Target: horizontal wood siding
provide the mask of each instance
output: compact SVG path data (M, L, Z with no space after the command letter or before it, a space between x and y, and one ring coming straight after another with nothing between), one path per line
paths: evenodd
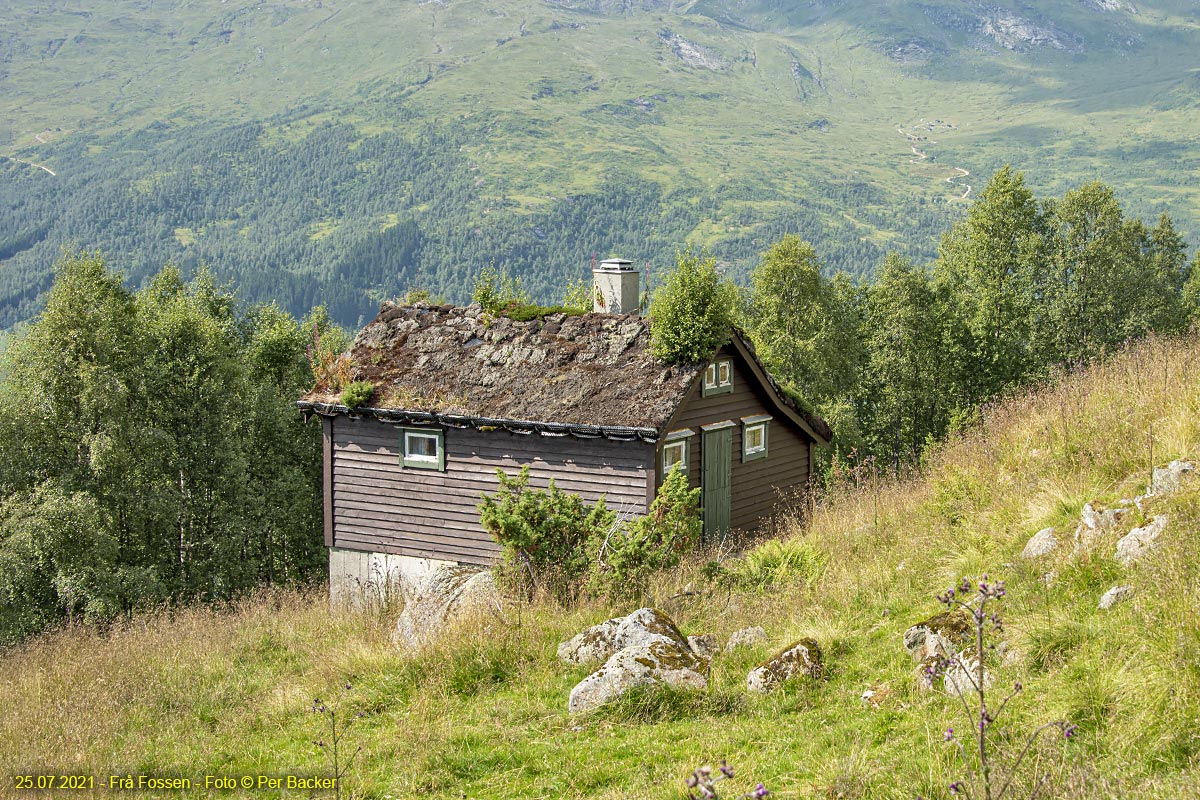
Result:
M544 490L552 477L558 487L594 502L604 494L611 509L633 513L645 513L647 470L652 467L655 446L639 442L619 442L453 429L444 430L446 472L400 467L400 432L396 426L376 421L337 417L333 419L332 462L333 536L336 547L480 564L491 562L500 549L481 528L476 508L482 493L497 490L496 468L514 473L527 463L531 468L530 486Z
M771 403L765 389L758 384L737 353L725 347L718 358L731 358L733 365L734 384L732 392L704 398L699 381L680 408L671 430L691 429L697 434L690 439L689 476L691 487L700 487L702 463L700 426L726 420L733 420L732 497L731 525L736 529L753 530L771 516L781 499L808 485L810 471L809 456L811 439L785 419ZM770 413L767 457L742 463L742 418Z

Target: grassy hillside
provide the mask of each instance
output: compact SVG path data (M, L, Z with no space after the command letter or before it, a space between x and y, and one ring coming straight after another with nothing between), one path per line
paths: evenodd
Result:
M349 777L358 797L678 797L692 768L726 759L738 772L734 787L746 791L762 780L778 797L939 798L962 772L942 735L947 726L966 728L953 698L920 689L900 640L906 627L939 611L934 596L963 576L990 575L1008 582L1002 609L1012 659L995 673L1000 684L1024 683L997 733L1001 751L1009 754L1036 723L1065 716L1080 727L1075 740L1047 739L1036 760L1052 776L1044 797L1195 797L1200 787L1200 625L1195 610L1200 558L1200 480L1178 493L1149 501L1145 513L1170 516L1161 547L1151 559L1126 570L1111 558L1116 537L1145 517L1135 513L1089 554L1073 558L1070 544L1042 561L1027 563L1017 557L1032 532L1051 525L1068 541L1084 503L1133 496L1146 485L1151 464L1200 455L1200 340L1148 342L1104 365L989 409L981 426L935 455L919 475L895 484L853 475L819 507L807 528L782 513L777 533L788 548L816 548L827 563L823 571L771 570L770 547L725 567L772 579L761 590L723 589L702 577L700 560L662 579L654 594L687 633L716 632L722 639L745 625L763 624L771 645L714 659L707 694L645 693L591 717L567 717L567 692L588 670L557 663L554 645L583 627L629 609L584 605L566 611L547 602L511 609L506 623L458 631L424 654L407 655L388 644L394 609L354 615L329 612L322 594L263 593L230 609L148 613L107 633L69 627L0 655L0 706L18 711L0 731L0 758L20 771L107 774L126 771L190 776L318 772L323 764L314 740L330 738L311 709L314 697L337 702L345 715L359 714L345 741L364 748ZM814 636L826 653L828 675L762 698L742 691L747 668L800 636ZM1116 583L1134 586L1133 598L1107 612L1096 610L1099 597ZM868 687L877 690L877 708L859 698Z
M1187 178L1196 168L1198 16L1190 3L1083 0L1074 3L832 2L799 5L762 0L664 2L466 0L462 2L154 2L132 8L112 0L18 0L0 14L0 153L11 156L0 168L0 264L0 325L28 315L63 242L102 246L116 257L134 254L149 265L208 263L256 299L275 296L297 310L311 294L336 294L348 282L346 322L372 310L379 296L422 282L461 301L465 280L492 259L524 274L539 297L549 300L597 251L663 263L683 240L709 245L737 272L784 231L814 239L833 266L867 275L887 248L926 258L964 203L963 194L1008 160L1027 171L1034 189L1051 193L1096 177L1115 185L1137 215L1168 209L1190 235L1199 230L1200 201ZM421 233L399 262L378 264L385 231L400 222L412 222ZM415 175L406 165L406 148L431 155ZM349 132L331 136L327 124L349 125Z

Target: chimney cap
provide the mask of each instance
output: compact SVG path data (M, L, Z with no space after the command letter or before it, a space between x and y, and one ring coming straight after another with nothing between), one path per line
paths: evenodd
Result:
M611 258L600 261L598 266L593 270L596 272L615 272L613 271L625 272L633 270L633 262L629 260L618 258Z

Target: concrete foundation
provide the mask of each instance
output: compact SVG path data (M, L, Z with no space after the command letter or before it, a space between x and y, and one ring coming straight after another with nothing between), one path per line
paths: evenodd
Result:
M394 603L407 601L426 576L438 567L445 565L454 566L457 562L345 549L333 547L329 549L329 583L331 605L355 608L385 607Z

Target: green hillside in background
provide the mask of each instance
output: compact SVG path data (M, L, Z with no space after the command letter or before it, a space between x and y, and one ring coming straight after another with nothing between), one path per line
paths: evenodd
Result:
M538 299L554 300L569 278L585 275L591 255L620 254L661 270L684 241L706 246L740 276L768 245L790 231L813 241L829 267L867 276L890 249L924 261L988 175L1008 161L1026 172L1033 189L1056 193L1097 177L1116 187L1129 212L1146 218L1167 210L1192 239L1200 229L1200 196L1189 178L1200 165L1199 13L1191 2L1082 0L1064 3L840 2L599 0L418 2L326 0L119 3L112 0L14 0L0 15L0 189L0 327L36 312L62 246L98 247L129 264L136 282L170 261L189 269L206 263L250 300L277 299L296 314L326 301L337 319L353 325L384 297L416 285L464 301L471 278L490 262L521 276Z

